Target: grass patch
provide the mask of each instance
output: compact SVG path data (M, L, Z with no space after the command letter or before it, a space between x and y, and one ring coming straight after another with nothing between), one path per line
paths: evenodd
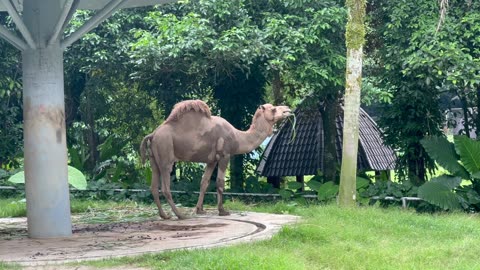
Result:
M304 206L289 202L261 203L254 205L247 205L237 201L227 201L226 206L229 210L295 214L302 216L302 221L296 225L284 227L279 233L269 240L213 249L178 251L124 258L80 263L73 266L81 265L96 268L113 268L180 269L405 269L480 269L480 262L477 257L480 249L480 235L479 216L465 213L419 214L413 211L396 208L365 207L353 208L340 208L335 205L318 205ZM79 211L84 211L82 215L88 221L106 222L131 218L141 220L157 214L155 205L145 205L128 202L121 203L78 201L73 200L72 207ZM15 266L0 264L0 269L16 269Z
M81 199L72 199L70 203L71 213L74 214L82 214L82 221L86 223L109 222L120 221L127 221L144 220L145 217L151 217L156 215L157 211L155 205L148 205L127 200L121 202L107 201L96 201ZM15 198L0 199L0 218L13 217L26 217L26 206L25 199L17 197Z
M0 270L16 270L21 269L23 268L19 265L17 264L13 264L7 263L9 264L2 262L0 262Z
M86 263L81 264L100 268L121 266L140 267L151 269L480 269L480 262L477 258L480 247L480 242L475 240L480 238L479 216L461 213L439 214L434 215L422 214L395 208L384 209L375 207L350 208L339 208L335 205L303 207L287 203L245 205L238 202L228 202L228 208L238 210L296 214L303 216L303 221L297 225L285 227L270 240L214 249L202 250L179 251Z
M0 198L0 217L21 217L26 216L26 207L25 200L24 200L20 198L7 198L9 199Z

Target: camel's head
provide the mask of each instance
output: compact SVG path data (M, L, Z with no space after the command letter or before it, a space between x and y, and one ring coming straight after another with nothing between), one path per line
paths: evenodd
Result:
M264 104L259 107L259 110L262 110L264 118L269 122L273 124L290 116L292 113L289 107L287 106L274 106L271 104Z

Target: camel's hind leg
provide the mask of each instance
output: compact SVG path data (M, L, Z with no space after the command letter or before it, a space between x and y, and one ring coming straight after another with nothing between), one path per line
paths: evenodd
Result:
M226 216L231 214L223 208L223 195L225 184L225 172L228 165L229 158L225 158L221 160L220 160L218 164L218 173L216 182L217 190L218 211L220 216Z
M203 208L203 206L204 196L210 182L210 179L216 165L216 163L208 163L204 173L202 177L201 183L200 192L198 200L196 207L196 214L204 214L206 213Z
M152 155L150 158L150 162L152 170L151 191L153 197L158 209L160 217L164 219L169 219L172 218L163 211L159 197L159 191L160 173L158 169L157 165Z
M171 207L172 210L178 218L179 219L185 219L186 217L182 214L179 211L175 205L175 204L172 197L170 189L170 173L172 169L173 165L174 164L170 164L166 166L165 166L160 169L162 182L162 191L164 196Z

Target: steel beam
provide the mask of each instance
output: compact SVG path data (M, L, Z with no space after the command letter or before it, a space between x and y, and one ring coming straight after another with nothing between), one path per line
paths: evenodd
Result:
M64 5L62 11L60 15L57 23L54 29L54 31L48 42L48 46L52 45L58 38L61 33L63 33L64 26L68 23L69 17L68 19L68 15L72 13L72 8L74 8L74 2L78 2L78 0L67 0Z
M26 43L15 34L10 31L5 27L2 25L0 25L0 37L4 38L4 39L18 49L22 51L28 48L28 44Z
M108 18L111 14L117 10L125 0L112 0L103 8L99 11L83 25L76 31L62 41L61 44L62 49L65 49L73 43L79 39L85 34L97 26L102 22Z
M1 0L7 11L16 25L18 29L29 46L30 48L35 49L36 45L34 41L30 32L24 23L22 19L18 13L16 9L10 0Z

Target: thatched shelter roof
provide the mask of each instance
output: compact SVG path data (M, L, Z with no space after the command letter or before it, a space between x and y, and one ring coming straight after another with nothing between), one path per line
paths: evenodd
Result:
M266 148L261 161L257 169L260 175L269 177L311 175L316 174L318 170L323 171L324 165L324 134L322 117L319 109L306 108L304 109L297 109L295 113L297 118L295 139L292 142L292 123L287 121L280 127L278 132L273 136ZM358 157L358 169L365 171L374 170L376 171L394 169L396 157L393 150L389 147L385 146L381 137L381 132L372 118L362 109L360 111L360 127ZM341 163L342 149L342 135L343 125L342 116L338 116L336 120L336 156L339 164Z

